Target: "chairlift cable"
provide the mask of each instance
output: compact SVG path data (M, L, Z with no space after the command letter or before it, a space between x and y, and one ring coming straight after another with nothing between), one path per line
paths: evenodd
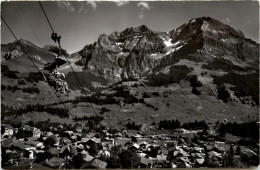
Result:
M84 88L82 86L79 79L76 74L70 62L69 61L67 56L65 55L67 54L64 55L70 67L73 72L74 76L75 76L78 83L84 94L87 96L87 93L86 93ZM43 13L44 13L47 20L53 32L54 33L55 33L53 28L48 18L42 5L40 1L39 2L39 3L43 11ZM94 107L93 107L91 102L89 102L91 107L92 107L93 110L96 115L97 115L96 111L95 111ZM58 41L59 46L59 50L62 49L61 46L60 41Z
M33 64L35 66L39 73L42 73L38 67L36 65L32 59L22 45L12 30L2 16L1 17L1 18L6 25L9 30L20 46L21 48L29 59ZM59 97L54 89L50 86L49 86L54 92L54 93L63 105L68 111L69 114L73 117L72 113L70 112L68 108L63 102L60 97ZM45 78L44 80L46 81Z
M29 26L30 28L33 32L36 38L36 39L42 47L43 47L43 46L40 40L35 31L29 22L28 19L25 14L24 14L22 9L20 5L18 4L19 9L26 22Z
M41 9L42 9L45 16L51 28L53 33L54 33L54 31L53 27L52 27L47 15L45 12L45 11L40 1L38 1L41 7Z

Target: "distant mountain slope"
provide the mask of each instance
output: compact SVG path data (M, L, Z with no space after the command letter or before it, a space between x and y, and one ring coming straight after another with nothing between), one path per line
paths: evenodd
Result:
M16 70L22 73L25 72L36 72L37 70L33 64L28 58L17 41L15 41L15 42L7 44L2 44L1 47L2 64L4 65L8 65L8 67L12 70ZM47 50L36 46L30 42L26 40L19 40L22 46L25 50L30 56L38 67L39 67L48 62L52 61L55 57L55 55Z

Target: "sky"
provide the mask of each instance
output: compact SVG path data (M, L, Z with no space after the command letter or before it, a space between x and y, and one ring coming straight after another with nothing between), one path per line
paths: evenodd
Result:
M98 39L99 35L104 33L108 35L115 31L122 31L129 27L134 27L144 25L155 31L170 31L178 27L193 18L208 16L219 20L222 22L242 31L247 38L259 43L259 4L255 1L248 2L238 1L219 2L215 1L202 2L196 1L191 2L177 1L111 1L107 2L101 1L47 1L41 2L55 32L61 35L61 46L71 54L80 50L86 45L93 43ZM28 40L38 46L51 45L55 44L50 37L52 32L38 2L27 2L1 2L1 14L18 38ZM2 23L1 34L1 43L6 43L13 42L14 39L4 23Z

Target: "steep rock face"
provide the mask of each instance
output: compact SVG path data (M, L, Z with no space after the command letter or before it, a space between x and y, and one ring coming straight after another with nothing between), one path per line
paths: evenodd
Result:
M101 75L113 82L126 78L130 76L141 76L145 71L149 70L155 66L158 62L160 56L164 51L165 46L162 39L155 33L149 29L145 26L141 26L134 28L128 28L121 32L115 32L108 36L103 34L98 39L98 41L90 45L86 46L79 52L73 55L81 55L82 57L81 63L91 72L97 75Z
M169 36L171 40L172 46L171 52L160 60L160 64L152 70L154 71L158 71L165 67L173 64L177 62L182 59L186 59L198 62L200 61L206 63L225 62L235 66L244 67L253 67L254 69L258 69L258 64L259 44L256 43L246 38L242 32L231 27L217 20L213 19L209 17L204 17L200 18L196 18L192 19L186 23L175 29L169 32ZM218 68L221 69L221 66Z

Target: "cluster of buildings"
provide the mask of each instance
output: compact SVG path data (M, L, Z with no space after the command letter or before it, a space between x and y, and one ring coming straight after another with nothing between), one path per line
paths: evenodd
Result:
M3 124L1 129L2 131L2 142L3 162L2 167L6 168L11 167L41 169L54 169L59 168L63 169L70 168L75 168L75 156L79 155L83 158L78 162L78 168L86 169L89 168L107 168L108 164L105 159L114 156L111 151L114 146L120 146L120 150L130 150L136 153L138 161L132 168L179 168L206 167L210 164L215 167L222 167L225 154L229 151L231 146L235 152L239 146L242 154L234 153L234 157L247 159L256 164L259 160L258 154L251 150L243 146L232 145L212 140L197 140L196 142L191 138L181 136L181 133L189 133L183 129L176 130L174 136L162 134L156 134L147 135L139 133L131 134L126 131L119 132L111 134L104 130L101 134L93 133L83 134L80 128L73 131L68 131L64 130L62 135L57 132L63 128L60 124L56 129L54 133L52 130L45 132L32 126L25 125L19 129L13 128L9 125Z

